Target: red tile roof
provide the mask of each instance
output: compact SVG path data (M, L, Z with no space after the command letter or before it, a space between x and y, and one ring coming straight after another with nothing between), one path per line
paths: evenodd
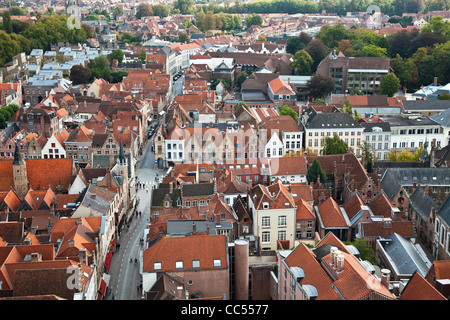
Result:
M403 291L402 291L400 300L448 300L437 290L423 277L417 272L415 272L412 277L407 284Z
M196 235L181 237L163 237L157 242L144 251L143 256L143 272L155 272L178 271L175 266L175 261L183 261L183 271L193 271L192 260L200 260L200 269L219 269L228 268L227 257L227 241L225 235L204 235L198 234ZM221 267L214 267L214 259L221 259ZM161 270L154 270L154 262L161 262Z
M297 207L297 213L296 218L297 220L314 219L316 218L313 210L310 204L304 200L303 199L299 199L296 203Z
M347 223L338 204L336 202L332 197L330 197L318 207L319 215L320 213L320 218L325 228L334 227L339 227L344 228L348 227Z

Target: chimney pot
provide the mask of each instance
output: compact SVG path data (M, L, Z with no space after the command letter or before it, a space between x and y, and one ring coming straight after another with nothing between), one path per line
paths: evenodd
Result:
M381 269L381 282L385 287L389 289L390 277L390 270L388 269Z

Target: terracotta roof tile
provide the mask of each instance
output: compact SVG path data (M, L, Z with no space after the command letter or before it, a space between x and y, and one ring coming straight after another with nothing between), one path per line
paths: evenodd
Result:
M332 197L330 197L318 207L319 214L323 224L325 228L330 227L340 227L344 228L348 227L347 223L338 204L336 202Z
M303 199L299 199L296 203L297 207L297 212L296 219L299 220L310 219L314 219L316 218L313 210L310 204L304 200Z
M333 288L333 283L327 273L324 271L313 252L304 244L300 243L289 255L285 260L285 261L290 268L295 267L299 267L303 269L305 276L301 281L302 285L308 284L314 286L318 292L317 300L340 300L339 296Z
M185 237L163 237L157 242L144 251L143 256L143 268L144 272L155 272L154 266L154 262L161 262L161 270L157 272L172 271L177 271L175 264L176 261L183 261L183 270L193 270L192 265L192 260L200 260L200 269L214 269L214 259L221 259L221 269L228 268L227 257L227 246L226 237L222 235L195 235Z
M423 277L417 272L414 272L413 276L408 282L406 286L402 292L400 300L448 300L437 290Z

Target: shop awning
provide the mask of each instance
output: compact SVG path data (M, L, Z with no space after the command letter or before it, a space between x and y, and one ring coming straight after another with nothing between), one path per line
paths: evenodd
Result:
M107 274L104 274L101 280L99 289L98 290L97 300L102 300L106 294L110 279L111 276Z
M107 270L109 271L110 266L112 258L112 251L109 251L106 256L104 266L106 269Z

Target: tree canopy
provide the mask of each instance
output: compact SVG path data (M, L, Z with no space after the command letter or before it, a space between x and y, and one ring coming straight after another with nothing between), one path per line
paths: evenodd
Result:
M325 185L327 183L327 179L326 175L324 171L321 167L317 159L314 159L314 160L310 167L308 168L306 177L308 182L308 183L315 182L316 182L318 177L320 178L321 183Z
M345 154L348 150L348 145L339 136L335 134L333 137L325 137L322 142L323 146L321 153L324 155Z
M279 115L288 115L292 117L295 122L297 122L297 118L298 116L296 112L291 108L286 105L279 107Z

